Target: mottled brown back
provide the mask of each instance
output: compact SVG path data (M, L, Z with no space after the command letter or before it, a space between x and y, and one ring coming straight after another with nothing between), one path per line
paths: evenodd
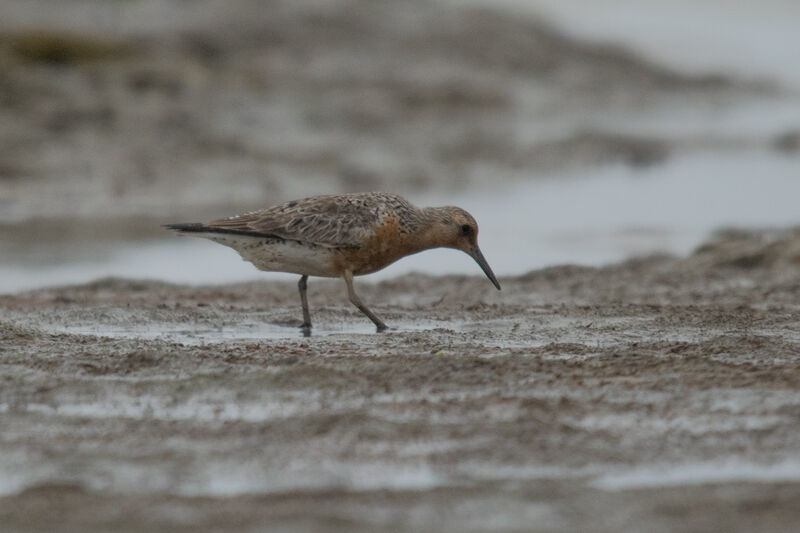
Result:
M272 235L280 238L334 247L361 247L367 239L374 235L375 228L385 223L387 217L395 219L404 231L415 231L422 223L421 211L399 195L388 193L373 192L318 196L297 200L256 211L204 224L206 228L234 231L238 233L260 235Z

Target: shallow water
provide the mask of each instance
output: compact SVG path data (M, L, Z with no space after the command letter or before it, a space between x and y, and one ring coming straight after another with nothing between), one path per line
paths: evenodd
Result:
M301 329L297 326L247 320L218 325L198 324L189 327L185 324L176 324L162 323L158 324L133 322L126 324L99 324L95 323L62 325L45 328L48 332L74 334L113 338L153 340L157 339L189 345L222 344L232 341L255 341L288 339L301 339L305 337ZM355 335L375 335L375 326L365 320L354 320L346 322L335 323L319 320L312 330L313 338L343 335L350 339ZM441 323L428 320L410 321L392 321L391 329L383 335L421 331L427 331L443 327L451 328L463 326L461 323Z
M796 199L800 197L800 158L760 149L739 152L701 153L672 158L663 165L645 169L633 169L624 165L579 170L558 178L515 183L490 190L472 190L456 196L420 196L411 199L422 205L457 204L473 212L481 226L480 246L498 276L516 275L538 268L560 264L601 265L634 256L660 252L687 254L716 229L727 226L764 227L800 224ZM230 249L205 240L165 235L164 239L124 242L96 250L76 249L74 254L63 248L49 258L47 247L29 246L24 255L7 257L0 267L0 293L52 285L86 282L106 275L194 284L223 283L260 279L296 279L295 275L259 272ZM480 274L480 270L468 256L452 250L433 250L403 259L367 279L385 279L414 271L436 274L455 273Z
M648 466L604 474L593 480L590 485L598 489L617 491L621 490L652 489L662 487L696 485L706 485L741 482L760 483L792 483L800 480L800 463L794 459L787 460L776 463L759 464L749 460L731 458L724 461L706 462L657 466Z

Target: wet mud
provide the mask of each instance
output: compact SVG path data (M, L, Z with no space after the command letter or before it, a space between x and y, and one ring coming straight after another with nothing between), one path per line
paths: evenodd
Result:
M0 517L4 531L448 531L794 531L800 518L800 292L800 232L791 230L771 232L721 232L689 257L647 257L603 268L555 267L504 280L502 293L482 278L411 275L380 283L356 282L362 298L395 329L380 335L346 300L343 282L312 280L308 286L315 334L301 337L298 290L293 282L190 287L120 279L0 296Z
M800 513L800 231L722 231L688 257L652 256L601 268L561 266L501 279L501 293L481 277L409 275L378 283L358 279L359 296L394 329L378 335L369 321L348 303L343 282L312 279L308 284L314 334L303 338L297 285L285 281L194 287L112 277L85 284L0 295L0 531L4 532L347 531L746 531L795 532ZM583 43L526 17L412 0L128 2L6 0L0 29L0 260L31 266L103 256L112 245L163 236L159 223L213 218L311 194L382 189L414 194L475 190L522 180L562 178L572 169L621 165L638 171L686 153L764 150L788 159L798 152L797 125L753 130L717 119L787 96L774 87L715 75L683 75L615 47Z

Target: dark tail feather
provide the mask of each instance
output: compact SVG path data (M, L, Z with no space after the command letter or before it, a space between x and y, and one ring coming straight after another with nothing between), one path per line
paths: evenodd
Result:
M163 227L177 231L182 233L201 232L207 232L211 228L208 228L204 225L200 223L181 223L177 224L168 224L161 227Z
M171 224L163 225L163 227L177 231L181 233L215 233L241 235L250 237L267 238L282 240L284 239L276 235L243 230L216 227L212 226L208 226L201 223L181 223L177 224Z

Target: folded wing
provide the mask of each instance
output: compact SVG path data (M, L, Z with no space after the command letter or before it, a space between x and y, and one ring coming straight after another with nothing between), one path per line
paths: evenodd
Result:
M271 236L331 247L362 247L366 238L373 234L375 227L381 224L385 215L379 203L371 208L366 195L353 195L319 196L293 201L237 216L213 221L204 225L207 229L259 236Z

